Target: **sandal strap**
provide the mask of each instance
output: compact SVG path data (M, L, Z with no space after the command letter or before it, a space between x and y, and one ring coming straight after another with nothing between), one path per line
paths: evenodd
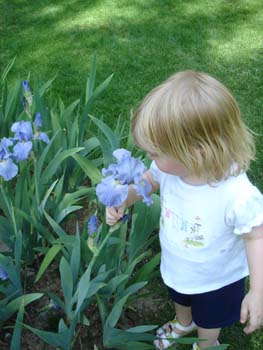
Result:
M194 324L193 320L189 326L185 326L181 325L177 320L174 324L174 327L181 331L185 332L189 332L195 329L196 327L195 322ZM172 320L171 325L173 328L173 322Z
M196 329L197 328L196 324L192 321L190 325L188 326L184 326L179 323L175 317L174 320L170 321L166 323L161 327L157 330L156 334L159 335L162 333L166 333L167 332L169 328L176 328L179 330L187 333L192 331Z

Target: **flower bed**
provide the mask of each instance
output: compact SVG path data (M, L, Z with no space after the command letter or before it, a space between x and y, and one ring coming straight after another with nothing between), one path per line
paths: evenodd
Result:
M45 100L45 91L51 88L52 79L40 86L36 81L33 90L28 81L19 81L10 88L6 80L11 64L6 70L1 81L1 109L3 123L0 132L0 209L0 240L5 248L0 251L0 335L1 349L65 349L87 349L106 348L133 349L135 345L142 349L152 347L154 325L145 325L136 317L129 323L124 312L140 298L140 294L159 262L159 254L153 254L151 244L156 238L154 231L158 225L159 209L158 195L148 198L149 186L141 176L146 166L140 160L131 156L132 147L127 136L123 134L119 126L114 130L90 114L92 104L109 84L111 76L95 89L95 58L83 97L66 107L59 99L51 106ZM97 184L97 193L108 195L109 186L102 188L109 182L121 188L121 201L131 182L151 207L139 202L124 220L111 230L104 222L104 206L97 201L95 190ZM118 164L112 164L114 155ZM127 150L120 149L120 142ZM100 170L104 167L103 176Z

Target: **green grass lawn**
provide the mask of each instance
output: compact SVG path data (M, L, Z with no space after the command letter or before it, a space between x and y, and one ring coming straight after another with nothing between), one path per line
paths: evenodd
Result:
M51 0L0 0L0 70L16 55L16 62L9 76L10 81L19 78L25 79L29 75L46 80L56 75L52 91L61 96L66 105L78 98L85 85L86 77L93 53L97 52L97 71L98 83L114 72L114 77L106 93L94 106L93 113L98 117L102 116L112 126L119 116L125 121L129 120L130 112L149 90L178 70L192 69L205 71L216 77L228 86L239 102L243 116L250 127L258 133L257 141L258 157L257 162L253 164L249 174L255 183L263 191L263 154L262 150L263 118L262 106L263 86L263 43L262 39L263 17L263 0ZM263 350L263 334L258 332L249 337L242 335L242 329L237 326L223 332L223 341L232 344L230 350ZM157 320L161 323L166 320L164 314Z

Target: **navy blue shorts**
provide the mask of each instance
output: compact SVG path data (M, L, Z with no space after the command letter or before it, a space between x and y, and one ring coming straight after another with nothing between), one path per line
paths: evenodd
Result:
M178 292L169 287L167 287L172 300L178 304L192 308L192 317L197 326L208 329L226 327L232 325L240 319L241 304L245 293L245 278L217 290L199 294L187 295Z

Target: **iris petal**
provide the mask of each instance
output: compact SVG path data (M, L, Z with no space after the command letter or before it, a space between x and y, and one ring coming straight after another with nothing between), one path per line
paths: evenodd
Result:
M11 127L11 131L15 133L14 138L14 140L23 141L29 141L32 139L33 135L32 126L30 122L25 121L21 120L23 121L13 123L13 124Z
M105 169L104 167L102 170L102 174L103 176L114 175L114 176L118 174L118 168L117 164L110 164L108 168Z
M14 146L13 151L13 155L17 161L21 161L27 159L29 156L30 152L32 148L32 142L30 141L26 142L19 142Z
M121 183L127 183L129 184L135 180L135 178L143 176L142 175L146 169L144 165L140 160L133 157L129 158L123 158L121 162L118 164L117 173L117 179L119 179Z
M0 162L0 176L2 176L6 182L10 180L17 175L18 171L18 168L16 164L9 158L1 161Z
M127 158L131 158L131 152L127 151L126 149L120 148L121 149L117 149L113 152L113 156L118 160L116 161L120 162L124 159Z
M4 139L1 139L0 144L0 160L2 160L6 159L10 157L10 153L8 149L9 147L9 146L13 145L13 143L10 139L6 138L2 138Z
M143 202L148 206L152 204L153 202L153 201L150 195L149 195L152 189L152 184L151 186L150 182L145 179L141 179L141 180L137 182L138 183L131 185L135 188L136 192L138 195L143 197Z
M113 176L108 176L101 181L101 183L96 186L96 193L100 202L101 202L105 205L110 207L115 206L117 207L121 205L126 199L128 195L128 185L126 184L124 185L119 183L119 181L116 181Z
M13 141L11 139L7 138L6 139L5 137L1 139L0 144L1 146L7 148L13 145Z
M40 132L37 137L37 139L41 140L47 144L51 143L50 142L50 140L46 133L42 132Z

